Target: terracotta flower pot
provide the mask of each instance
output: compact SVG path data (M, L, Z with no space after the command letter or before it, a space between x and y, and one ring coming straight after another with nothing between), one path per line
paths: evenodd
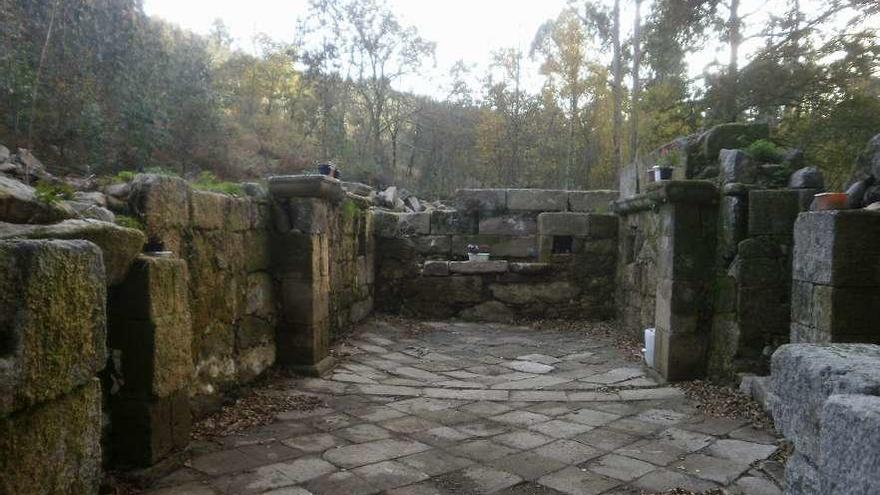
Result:
M847 199L848 197L846 193L838 192L832 192L828 193L821 193L814 196L813 210L817 211L832 210L838 210L847 209Z

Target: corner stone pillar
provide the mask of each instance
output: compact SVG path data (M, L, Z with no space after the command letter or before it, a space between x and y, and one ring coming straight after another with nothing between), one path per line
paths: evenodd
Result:
M339 181L325 176L280 176L269 178L269 188L273 203L273 227L270 249L273 274L280 289L282 307L276 334L277 355L279 363L303 374L319 376L331 368L335 362L329 354L331 321L330 316L330 249L329 245L332 205L340 201L344 194Z
M864 210L839 210L800 213L795 223L794 238L790 337L792 343L812 343L847 342L880 344L880 325L875 318L876 308L880 307L880 213Z
M153 257L142 255L136 259L123 283L111 289L109 301L109 344L114 369L110 400L112 460L123 465L151 466L176 450L184 449L188 444L191 426L191 415L188 390L193 374L191 318L188 303L186 263L182 259Z
M656 186L645 195L656 201L656 209L660 217L657 244L658 255L657 266L658 281L656 290L655 323L656 330L654 360L657 371L668 380L673 381L697 378L705 374L712 311L711 307L714 270L718 192L712 184L701 181L672 181Z

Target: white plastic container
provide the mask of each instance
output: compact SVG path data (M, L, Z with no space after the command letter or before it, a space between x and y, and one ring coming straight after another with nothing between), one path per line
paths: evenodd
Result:
M655 328L649 328L644 330L644 344L645 346L642 351L643 351L644 359L648 367L654 368L654 352L655 332Z

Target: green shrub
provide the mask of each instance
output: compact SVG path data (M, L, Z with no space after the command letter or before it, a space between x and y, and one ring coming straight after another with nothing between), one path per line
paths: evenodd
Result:
M74 191L72 187L65 183L55 185L44 183L38 183L35 187L35 195L38 200L48 204L53 204L60 200L68 200L73 199Z
M764 139L760 139L750 144L745 150L748 155L755 160L764 163L779 163L782 159L782 152L775 144L770 141Z
M134 217L123 215L116 215L115 219L115 223L120 226L139 230L144 231L144 226L140 220Z
M126 171L121 171L116 174L115 178L115 182L130 182L136 177L136 172L132 171L124 170Z
M192 181L192 186L196 189L222 193L239 196L242 195L242 189L240 184L236 183L218 180L214 174L208 171L202 171L195 180Z

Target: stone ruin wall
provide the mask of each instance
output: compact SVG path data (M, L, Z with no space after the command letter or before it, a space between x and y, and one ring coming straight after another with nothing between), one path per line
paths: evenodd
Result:
M617 191L579 191L500 189L466 189L457 191L454 201L456 209L437 209L429 212L407 213L376 211L374 219L377 242L377 305L383 311L430 318L458 317L471 320L508 321L520 318L552 318L607 319L613 317L614 272L617 238L617 218L604 213ZM493 262L477 264L464 262L468 243L487 246Z
M190 391L197 415L214 407L223 390L252 380L275 362L275 331L277 316L268 246L269 202L265 196L236 198L223 194L194 190L181 178L141 175L133 181L128 200L132 211L143 223L149 249L157 251L169 251L184 262L191 333L191 351L194 373Z

